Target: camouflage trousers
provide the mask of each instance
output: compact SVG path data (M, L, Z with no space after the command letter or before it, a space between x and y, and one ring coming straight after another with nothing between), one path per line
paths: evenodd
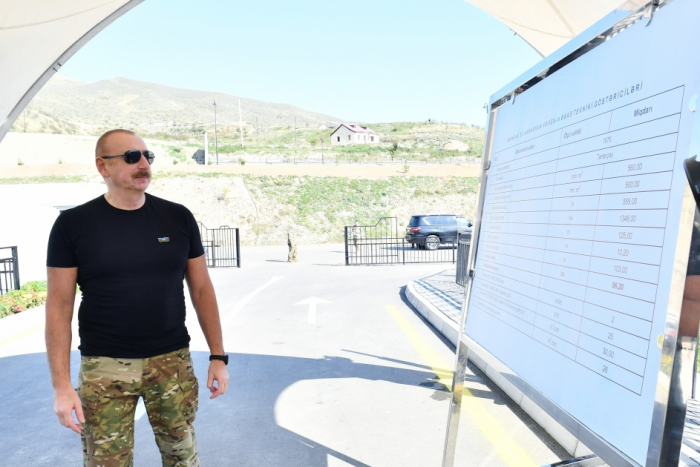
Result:
M200 467L193 424L198 404L198 383L193 371L192 361L188 348L145 359L121 359L105 357L82 357L79 376L79 392L86 421L81 437L85 467L133 467L134 419L138 398L143 397L148 417L160 450L164 467Z

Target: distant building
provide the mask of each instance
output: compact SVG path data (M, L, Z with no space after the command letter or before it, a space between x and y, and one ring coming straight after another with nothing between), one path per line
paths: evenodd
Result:
M331 135L331 145L345 145L368 144L375 144L379 143L379 135L369 128L361 126L346 124L340 124Z

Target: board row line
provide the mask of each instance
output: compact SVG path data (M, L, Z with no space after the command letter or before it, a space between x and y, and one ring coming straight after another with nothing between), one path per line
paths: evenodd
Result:
M489 190L498 191L508 191L500 187L504 184L535 178L542 178L543 182L536 182L533 186L565 183L569 181L583 181L621 177L631 175L643 175L649 173L655 173L673 170L673 166L675 159L675 140L672 144L666 143L670 148L666 151L648 154L645 145L643 154L635 151L623 160L614 162L598 162L594 164L579 166L571 169L559 170L555 161L548 161L540 162L512 173L495 176L491 176L489 180ZM554 178L553 184L551 180L552 174Z
M669 123L668 127L672 126L676 128L662 128L662 131L629 137L624 143L610 145L606 147L597 148L574 154L563 155L555 148L533 156L517 160L503 165L490 168L490 173L495 176L495 182L505 181L514 176L511 172L518 172L514 178L528 175L533 166L549 163L544 173L553 172L560 172L592 166L610 164L631 159L675 151L678 135L677 131L679 116L673 116L674 121ZM621 169L613 167L609 170Z
M484 254L488 252L503 252L517 259L531 259L558 264L564 263L578 265L584 264L592 258L596 258L616 260L621 260L635 264L660 266L662 248L636 245L613 244L605 242L594 242L589 252L574 252L561 249L547 248L546 244L542 247L530 245L527 239L522 239L518 236L520 243L510 242L502 242L491 239L482 239L481 246Z
M530 232L522 232L521 235L527 235L529 240L535 241L540 238L540 242L532 244L540 248L584 254L589 254L592 248L592 242L610 243L628 245L651 246L663 246L665 229L661 228L641 227L595 226L590 227L594 230L588 229L582 231L577 227L563 225L506 223L498 224L488 223L481 229L485 234L517 233L520 225L525 231L526 227ZM544 229L539 233L533 233L534 228Z
M642 134L654 136L662 131L655 128L667 128L665 120L679 116L681 111L683 91L680 87L669 93L648 98L648 102L652 103L653 111L633 117L624 124L615 124L613 115L617 110L612 110L570 125L524 142L505 151L498 148L498 142L494 142L494 148L492 163L496 165L502 165L554 149L563 149L563 155L569 155L594 150L616 144L623 144L630 139L628 135ZM677 124L674 131L678 131ZM606 140L607 135L612 138Z
M572 180L568 178L559 183L554 182L555 174L547 174L539 176L502 184L497 187L492 187L489 196L493 201L535 199L544 198L548 192L553 197L562 197L571 196L577 193L586 194L600 194L625 193L666 190L670 189L674 173L670 170L661 172L627 175L621 177L601 178L589 177L584 180L578 177L586 175L584 171L576 171L576 179ZM540 193L532 198L523 198L530 193ZM582 187L577 190L571 190L572 187ZM506 194L511 195L505 198Z
M562 323L560 312L544 310L540 312L530 312L520 315L515 314L509 310L507 304L497 297L490 294L482 289L474 290L475 296L487 301L492 306L521 320L524 326L534 326L547 331L573 345L578 347L580 338L583 334L604 344L609 348L613 348L616 355L611 356L610 361L613 361L631 371L642 376L650 340L637 337L618 329L585 317L578 317L578 327L573 327ZM558 312L560 317L552 319Z
M640 210L632 211L626 210L586 211L550 211L549 222L530 222L526 224L548 225L592 227L597 226L613 226L624 227L631 226L641 228L649 228L664 227L666 222L666 209L655 209L651 210ZM488 222L501 223L524 223L517 220L510 220L499 215L495 215ZM544 211L536 211L518 211L510 214L540 214Z
M556 299L548 304L575 314L582 314L584 307L586 303L631 316L642 320L651 322L654 312L654 303L597 289L585 290L583 296L578 292L566 287L566 282L546 276L540 278L539 284L535 285L522 281L517 278L507 277L500 278L491 271L480 271L481 275L476 275L482 280L486 280L492 283L505 288L518 296L527 297L533 300L539 300L543 289L544 290L556 295Z
M603 273L592 271L585 272L562 266L554 267L544 266L540 262L541 272L533 271L534 267L522 268L482 259L477 261L476 267L485 269L502 274L506 277L513 278L536 287L545 279L554 279L559 281L559 285L567 288L567 294L584 302L588 288L626 296L644 302L655 303L657 288L657 283L644 282Z
M643 384L643 378L607 361L598 356L586 351L579 354L577 348L550 333L539 328L533 328L531 334L527 334L521 327L520 323L504 319L497 313L482 308L477 305L477 310L483 311L486 316L499 321L541 344L546 348L553 351L616 384L621 387L639 395ZM512 316L505 313L507 317Z
M624 258L607 258L585 255L577 255L551 250L528 249L524 248L520 249L526 251L515 251L514 247L504 247L499 250L487 249L479 253L484 259L498 264L509 265L517 264L522 265L520 269L530 272L531 268L537 269L537 264L542 265L539 274L548 275L555 277L567 277L566 282L572 282L571 277L576 277L576 270L581 273L590 272L595 272L625 279L630 279L646 283L657 284L659 276L660 266L646 263L628 261ZM557 272L544 273L545 264L549 267L572 269L571 274L562 275Z
M646 340L650 340L651 328L651 322L636 317L629 314L586 302L580 302L580 313L573 313L561 307L559 303L563 300L558 293L549 291L545 289L541 289L536 300L493 283L484 278L480 278L480 280L475 282L475 286L494 295L504 301L502 305L519 316L524 316L529 313L538 313L572 328L580 327L580 320L583 316L588 319L640 338ZM523 301L516 301L523 297Z
M567 125L559 128L551 129L545 133L509 146L503 145L503 141L498 138L494 140L493 154L504 161L511 157L543 150L561 145L595 137L600 135L589 129L597 129L601 132L612 131L633 127L681 112L684 86L679 86L640 100L587 117L573 123L567 121ZM632 116L628 112L626 121L613 121L613 113L625 109L632 109ZM655 111L635 115L634 111L642 104L652 107ZM579 128L589 130L575 132ZM606 115L608 121L605 125Z

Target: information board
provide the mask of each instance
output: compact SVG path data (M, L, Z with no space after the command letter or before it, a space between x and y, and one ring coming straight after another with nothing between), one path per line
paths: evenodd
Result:
M657 11L649 28L644 19L564 67L495 111L490 158L465 333L566 412L639 465L646 464L661 354L658 338L663 336L670 297L683 195L687 183L681 162L689 155L694 119L691 101L698 91L700 64L697 54L700 2L677 0Z

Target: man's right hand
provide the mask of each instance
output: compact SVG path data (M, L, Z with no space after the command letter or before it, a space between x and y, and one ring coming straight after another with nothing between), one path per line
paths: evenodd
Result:
M84 428L82 424L85 422L81 401L77 393L73 387L69 385L54 389L54 410L61 424L65 427L69 428L79 434L81 433ZM76 424L73 419L73 411L75 411L76 416L81 424Z

